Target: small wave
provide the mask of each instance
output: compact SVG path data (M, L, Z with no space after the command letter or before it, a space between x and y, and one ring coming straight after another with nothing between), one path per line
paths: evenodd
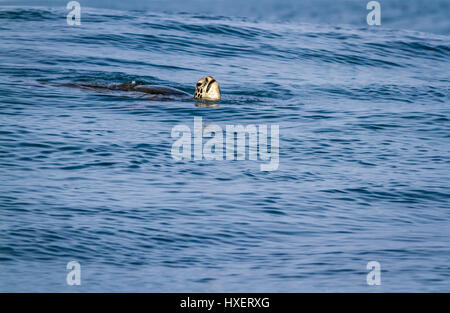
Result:
M45 21L52 20L58 18L65 18L59 14L57 10L50 9L30 8L16 8L0 7L0 20L11 20L18 21L16 20L27 21Z

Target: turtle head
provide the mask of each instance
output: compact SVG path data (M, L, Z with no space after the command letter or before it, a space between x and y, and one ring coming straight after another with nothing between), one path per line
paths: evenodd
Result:
M214 78L210 76L205 76L207 77L202 78L197 82L195 91L194 96L195 99L203 100L216 101L221 99L221 97L220 88L218 83Z

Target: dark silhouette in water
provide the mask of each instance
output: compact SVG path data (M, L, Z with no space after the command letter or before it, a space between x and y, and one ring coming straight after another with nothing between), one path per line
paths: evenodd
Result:
M149 99L155 100L182 99L190 99L194 98L200 100L204 100L213 101L220 100L221 97L219 84L215 79L210 76L207 76L197 81L194 97L183 91L175 88L164 86L139 84L134 81L118 84L97 84L75 83L62 84L62 86L78 88L99 91L116 91L135 92L144 93L148 95L152 95Z

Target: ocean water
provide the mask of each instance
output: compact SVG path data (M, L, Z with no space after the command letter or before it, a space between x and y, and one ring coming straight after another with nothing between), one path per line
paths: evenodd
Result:
M449 1L382 1L382 26L369 27L366 23L365 1L320 1L249 2L245 4L204 1L136 2L130 4L93 1L82 7L81 26L67 26L65 1L47 1L47 6L1 6L0 16L0 291L113 292L117 291L160 292L345 292L450 291L450 105L450 42ZM170 153L175 140L170 133L177 124L193 127L194 117L202 117L204 125L279 125L279 168L273 171L260 171L261 160L175 160ZM174 87L193 94L196 80L210 74L221 83L222 99L218 106L198 107L195 100L150 101L137 94L117 94L63 87L60 83L115 83L131 81ZM81 286L68 286L66 263L76 260L81 266ZM381 286L369 286L366 281L370 260L381 264Z

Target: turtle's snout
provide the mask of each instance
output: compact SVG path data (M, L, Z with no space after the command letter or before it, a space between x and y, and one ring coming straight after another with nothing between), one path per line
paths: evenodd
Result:
M195 91L194 96L195 99L214 101L220 100L221 96L220 89L220 87L218 83L214 78L210 76L205 76L207 77L202 78L197 82Z

